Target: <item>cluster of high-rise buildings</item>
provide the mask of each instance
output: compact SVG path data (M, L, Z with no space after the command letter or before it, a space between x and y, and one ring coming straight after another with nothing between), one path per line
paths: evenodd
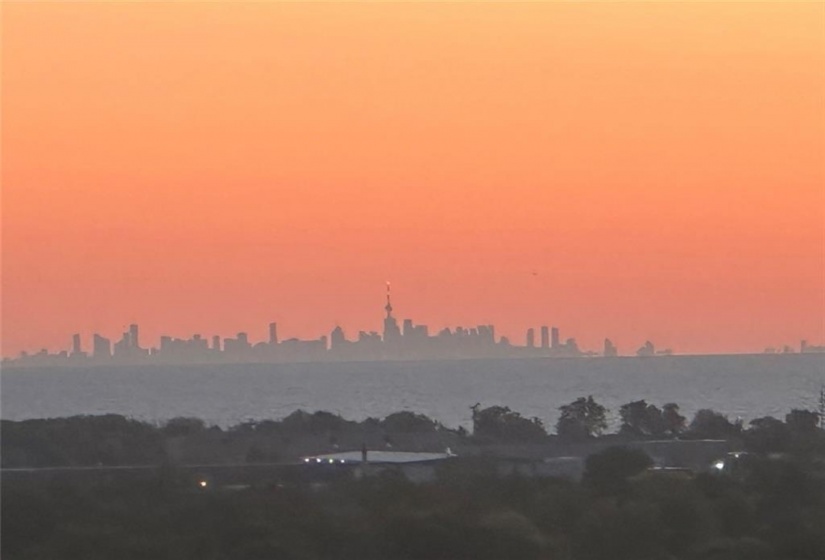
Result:
M312 340L291 339L279 340L276 322L269 324L268 339L255 343L251 342L247 333L241 332L234 337L222 338L216 335L209 339L197 334L187 340L162 335L157 346L144 348L141 344L138 324L132 324L116 342L94 333L90 353L83 350L80 334L73 335L71 350L52 354L44 350L34 354L22 353L19 358L11 361L17 365L67 365L83 363L114 364L159 363L192 363L328 361L361 361L395 359L432 359L542 356L573 357L598 354L594 352L582 352L573 338L562 341L558 327L540 326L540 339L536 341L536 329L529 328L524 345L514 345L505 337L496 338L494 325L480 325L470 328L443 329L432 335L427 326L414 324L412 320L406 318L400 326L394 314L388 286L382 332L360 331L355 339L348 339L341 327L337 325L329 335ZM617 356L618 352L610 340L605 340L604 356Z
M93 334L91 352L84 351L80 334L73 334L71 350L51 354L45 349L33 354L24 352L16 359L3 359L4 364L25 365L136 364L147 363L265 363L315 361L347 361L439 359L461 358L618 356L618 348L607 338L601 352L582 351L572 337L562 341L558 327L528 328L523 345L514 344L506 337L496 338L494 325L480 325L470 328L443 329L432 335L427 326L414 324L412 320L406 318L400 326L394 314L388 285L382 332L360 331L355 339L348 339L341 327L337 325L329 335L310 340L291 338L280 341L276 323L269 323L268 339L255 343L250 341L247 333L241 332L234 337L214 336L208 339L197 334L186 340L163 335L156 347L141 346L138 324L131 324L116 342L97 333ZM673 354L669 348L658 352L649 340L635 354L641 357ZM810 345L803 340L799 351L803 353L825 352L825 347ZM793 352L786 345L784 352Z

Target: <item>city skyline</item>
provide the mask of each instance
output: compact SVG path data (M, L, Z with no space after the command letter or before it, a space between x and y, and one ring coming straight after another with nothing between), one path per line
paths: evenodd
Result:
M162 334L157 346L141 346L139 324L130 324L117 342L98 333L92 334L91 353L83 349L82 336L78 333L72 335L71 350L52 353L45 349L33 354L23 351L16 360L6 362L24 365L69 365L88 360L102 364L131 363L196 363L248 361L263 362L329 360L358 361L363 360L491 357L509 357L519 348L538 355L576 357L597 354L579 349L574 337L561 341L559 327L541 326L542 339L537 345L532 327L527 330L524 345L514 344L505 336L496 337L494 324L467 327L444 328L431 334L427 325L416 324L406 317L401 324L393 313L390 285L387 281L382 332L360 330L354 339L349 339L340 325L336 325L329 334L307 340L296 338L279 339L277 322L268 323L267 339L257 342L250 339L248 332L239 332L233 337L192 335L188 340ZM606 338L604 348L607 356L616 355L615 346Z
M5 364L24 365L77 365L81 363L94 363L102 365L151 363L270 363L300 361L366 361L394 359L440 359L528 357L617 357L621 355L618 348L610 338L605 338L600 350L580 348L574 337L562 339L560 327L547 325L527 328L521 341L496 334L495 324L488 324L466 327L444 328L432 333L427 325L414 323L409 317L401 321L394 315L389 281L387 287L382 331L358 331L356 337L348 337L341 324L316 339L280 338L277 321L268 323L265 338L258 340L251 338L248 331L241 331L232 336L192 334L190 339L161 335L157 345L142 345L139 324L130 324L117 341L95 332L90 336L90 346L84 346L81 333L71 335L71 349L51 352L44 348L34 353L24 351L16 358L4 357ZM623 355L641 357L668 356L674 353L671 348L657 349L652 341L646 340L639 348ZM825 346L811 344L803 338L798 346L801 353L825 353ZM764 348L763 353L796 352L789 344L776 348Z

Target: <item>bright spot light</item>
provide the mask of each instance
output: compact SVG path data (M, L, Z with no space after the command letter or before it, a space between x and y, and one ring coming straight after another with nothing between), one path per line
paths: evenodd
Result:
M205 481L200 481L199 484L200 487L205 488L207 486L207 482Z
M329 459L328 461L330 464L334 463L334 460L333 459Z
M714 464L715 469L720 470L720 471L724 469L725 464L723 461L719 461Z
M316 463L320 463L321 461L321 459L320 458L316 458Z
M345 463L345 460L342 459L338 461L342 464Z
M310 461L310 459L309 458L305 458L304 461L304 462L309 463Z

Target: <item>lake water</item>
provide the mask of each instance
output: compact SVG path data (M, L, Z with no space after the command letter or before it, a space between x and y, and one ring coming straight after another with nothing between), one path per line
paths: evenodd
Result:
M478 402L485 406L501 403L525 415L540 417L550 428L555 424L558 407L589 393L610 409L612 422L615 427L620 405L639 398L658 405L675 401L689 419L699 408L710 408L747 421L765 415L781 417L793 408L818 409L820 387L825 383L825 354L785 355L683 356L648 358L522 359L406 362L330 363L60 368L5 368L0 375L0 418L16 420L86 414L117 413L148 421L161 421L178 416L194 416L225 427L249 419L278 419L297 409L331 411L355 420L407 410L423 413L451 427L470 426L470 406Z

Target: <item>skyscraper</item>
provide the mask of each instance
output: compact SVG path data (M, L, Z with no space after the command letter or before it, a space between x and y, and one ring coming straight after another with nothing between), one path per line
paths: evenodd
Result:
M140 349L139 340L139 328L137 324L131 324L129 327L129 340L131 348Z
M277 330L277 323L273 322L269 324L269 345L275 345L278 343Z
M529 348L534 348L535 346L535 332L534 328L530 328L527 330L526 339L526 346Z
M552 327L551 332L551 347L554 349L558 349L560 345L560 333L558 327Z
M549 330L547 326L541 326L541 348L545 349L549 348L550 344L549 335Z
M74 334L72 338L72 355L78 355L82 354L81 343L81 338L80 334Z

